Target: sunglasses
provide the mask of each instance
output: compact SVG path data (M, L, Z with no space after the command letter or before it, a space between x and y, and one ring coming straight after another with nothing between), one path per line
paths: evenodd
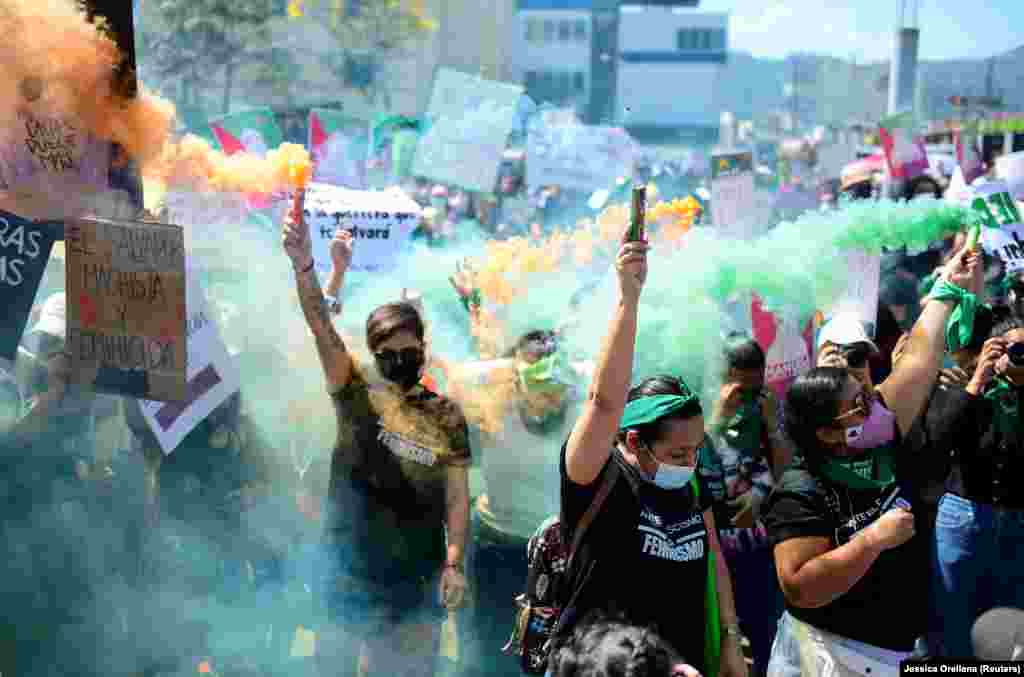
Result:
M405 363L412 362L419 359L423 356L423 352L422 348L410 347L398 351L390 350L383 350L374 354L374 357L381 362L390 363Z
M849 367L855 369L864 367L868 360L871 351L867 346L855 344L851 346L843 347L840 352Z
M869 417L871 409L871 401L866 393L860 392L855 396L852 408L836 417L834 421L838 423L852 417L856 416Z

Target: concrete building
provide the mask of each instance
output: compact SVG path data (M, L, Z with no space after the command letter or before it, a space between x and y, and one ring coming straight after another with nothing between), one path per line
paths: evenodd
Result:
M717 133L721 108L718 95L718 85L727 61L728 39L728 14L704 12L694 7L623 6L620 10L617 94L618 119L625 125L638 131L681 128L711 130L711 134Z
M525 86L527 93L534 101L548 103L561 108L571 108L584 118L590 101L591 84L593 0L519 0L512 31L514 50L513 79Z

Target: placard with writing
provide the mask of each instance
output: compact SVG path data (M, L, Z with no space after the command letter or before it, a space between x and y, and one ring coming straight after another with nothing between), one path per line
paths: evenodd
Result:
M754 237L754 222L756 217L754 185L753 157L751 152L739 153L714 155L712 159L711 204L712 219L715 226L725 235L745 239Z
M240 388L240 374L221 337L198 280L199 273L190 269L188 273L187 292L188 318L186 328L189 379L185 399L179 402L164 402L145 400L140 401L142 414L165 454L170 454L193 429Z
M1003 261L1007 275L1024 269L1024 228L1019 211L1005 183L1000 181L993 181L982 185L973 189L970 203L972 210L979 215L983 223L981 243L986 253Z
M23 219L13 214L0 211L0 304L3 308L0 326L0 356L13 362L54 243L62 229L60 224L41 224Z
M68 320L67 343L73 369L79 378L99 391L159 401L180 401L186 397L186 289L184 235L182 227L141 221L102 219L77 219L66 224Z

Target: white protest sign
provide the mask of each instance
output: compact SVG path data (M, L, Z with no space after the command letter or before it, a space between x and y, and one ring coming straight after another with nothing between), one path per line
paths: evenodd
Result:
M349 269L355 271L378 272L392 269L403 246L407 244L421 214L420 206L399 189L384 191L358 191L313 182L307 190L305 201L305 217L309 226L314 258L318 272L326 274L331 270L329 247L339 226L348 229L354 237L352 262Z
M567 125L535 124L530 128L527 146L527 184L534 188L552 185L588 192L613 185L619 177L631 176L636 157L636 145L623 128L581 125L577 124Z
M744 239L750 239L757 235L754 231L757 211L754 184L753 157L751 152L713 155L712 159L711 204L712 220L716 228L728 236Z
M1024 227L1017 207L1009 192L1007 184L1000 181L991 181L974 188L974 198L971 203L972 209L979 214L983 222L981 241L984 249L990 255L995 256L1003 261L1007 275L1024 269Z
M180 402L163 402L140 400L142 414L165 454L169 455L193 429L240 388L240 374L221 337L195 272L190 268L187 272L186 300L188 312L186 331L188 376L185 399Z
M868 329L868 333L873 337L877 316L880 288L880 254L871 254L858 250L852 250L845 255L848 270L847 287L841 296L825 314L825 320L839 314L853 313Z
M495 189L499 168L509 135L516 121L518 103L524 91L521 87L487 80L448 69L440 69L436 78L428 112L430 127L420 140L413 169L413 175L479 192L491 192Z

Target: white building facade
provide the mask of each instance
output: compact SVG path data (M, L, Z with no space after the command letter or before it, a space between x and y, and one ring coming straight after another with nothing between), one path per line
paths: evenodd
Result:
M513 49L515 55L513 78L524 86L528 95L537 103L547 103L563 108L571 108L582 114L589 102L592 54L591 42L592 0L519 0L514 24Z
M624 6L620 7L618 41L617 106L621 121L626 127L718 129L721 105L718 99L718 85L727 61L728 43L728 14L704 12L692 7Z

